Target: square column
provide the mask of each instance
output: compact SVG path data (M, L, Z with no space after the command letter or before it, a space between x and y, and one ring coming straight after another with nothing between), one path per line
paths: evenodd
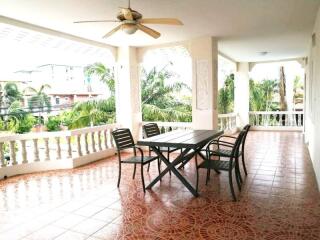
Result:
M192 59L193 76L192 77L192 125L194 129L216 129L218 125L217 97L218 89L217 66L218 53L217 40L214 38L209 36L190 40L189 45L190 52Z
M124 47L119 47L117 53L117 68L116 91L116 115L117 123L121 124L121 126L130 129L135 140L139 139L140 125L142 121L140 88L139 73L139 65L137 59L137 49L134 47L130 47L126 46Z
M239 117L237 120L237 126L239 127L243 127L247 124L249 123L249 99L250 95L249 88L249 73L250 69L249 64L248 62L239 62L241 63L237 63L237 71L235 75L235 79L234 108L235 113L239 113Z

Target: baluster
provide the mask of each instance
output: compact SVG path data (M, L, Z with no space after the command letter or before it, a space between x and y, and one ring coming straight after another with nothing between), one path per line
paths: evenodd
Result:
M293 126L297 126L296 118L296 114L292 113L294 114L291 114L291 125Z
M10 150L10 160L12 161L12 165L16 165L17 163L16 158L15 145L15 141L11 141L9 142Z
M48 161L50 160L50 155L49 142L49 138L44 138L45 144L45 160Z
M98 131L97 136L98 134L98 147L101 152L102 150L102 146L101 135L101 131Z
M282 114L279 114L279 119L278 126L282 126L282 122L283 118L282 120L283 116Z
M283 115L285 116L285 126L288 126L289 124L288 118L288 114Z
M67 142L67 149L68 147L67 152L67 158L72 158L72 151L71 140L71 136L67 136L66 138Z
M1 167L5 167L6 166L6 162L5 161L3 147L4 143L2 142L0 142L0 153Z
M255 115L255 126L259 126L259 121L258 116L255 112L254 117Z
M61 150L60 141L60 137L56 137L55 140L56 138L57 152L56 151L57 156L56 159L61 159Z
M22 156L22 163L24 164L28 162L27 159L26 143L26 140L21 140L21 144L22 152L21 150Z
M33 148L34 152L33 150L34 156L34 161L36 162L40 161L39 155L38 140L39 139L33 139L33 143L34 149Z
M91 136L92 146L92 151L95 152L96 152L95 143L95 132L91 132Z
M107 135L107 131L109 130L105 130L103 131L104 137L104 144L106 149L108 149L108 144L107 139L108 141Z
M81 143L81 135L79 135L81 134L77 135L77 146L78 156L82 156Z
M86 154L89 154L90 153L89 150L88 138L88 136L89 138L88 133L85 133L84 137L85 143L85 148Z
M302 114L299 113L298 116L298 126L302 126Z
M113 130L114 129L110 129L110 136L109 134L110 139L110 143L112 148L115 147L114 144L113 138L111 133Z

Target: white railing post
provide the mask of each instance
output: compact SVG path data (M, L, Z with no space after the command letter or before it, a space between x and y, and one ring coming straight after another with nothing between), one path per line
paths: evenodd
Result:
M9 142L10 150L10 160L12 161L12 165L16 165L17 163L16 158L15 145L15 141L11 141Z
M26 144L26 140L22 140L20 141L21 143L21 148L22 158L22 162L23 164L28 163L27 158Z
M67 136L66 138L67 142L67 158L72 158L72 151L71 140L71 136Z
M95 132L91 132L91 137L92 151L95 152L96 152L95 143Z
M60 141L60 137L56 137L55 140L56 138L57 152L56 151L57 156L56 159L61 159L61 150Z
M2 142L0 142L0 155L1 167L5 167L6 166L6 162L5 161L3 147L4 143Z
M88 137L88 133L85 133L84 136L85 144L85 148L86 154L89 154L89 150Z
M33 144L34 152L33 150L34 156L34 161L36 162L40 161L39 154L38 143L38 139L36 138L34 139L33 140Z
M82 156L81 143L81 134L79 134L76 136L77 138L76 137L77 141L77 146L78 156Z
M44 138L45 144L45 160L48 161L50 160L50 155L49 142L49 138Z
M98 145L99 151L102 151L102 143L101 139L102 135L101 137L101 131L99 131L97 132L98 140Z
M107 135L108 137L107 131L109 130L105 130L103 131L104 137L104 144L106 149L108 149L108 141L107 143L108 140Z

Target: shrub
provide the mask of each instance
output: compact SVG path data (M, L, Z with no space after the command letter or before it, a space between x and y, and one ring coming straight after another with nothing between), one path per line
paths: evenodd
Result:
M36 119L33 115L29 114L25 114L21 119L13 118L10 119L8 125L8 129L13 132L21 134L23 133L30 132L30 131L36 122Z
M60 129L61 124L61 120L60 116L51 116L53 117L49 117L48 120L45 125L46 127L49 132L52 131L59 131Z

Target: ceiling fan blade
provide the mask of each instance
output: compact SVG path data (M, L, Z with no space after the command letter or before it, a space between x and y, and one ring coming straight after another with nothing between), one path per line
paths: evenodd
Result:
M121 29L122 24L113 29L109 32L103 36L103 38L107 38L114 34L116 32Z
M130 8L121 8L121 11L124 16L125 19L128 20L132 21L134 20L133 17L132 13Z
M138 24L136 25L138 29L142 31L156 39L160 37L161 35L160 33L156 31L141 24Z
M183 24L179 19L171 18L144 18L146 19L142 19L138 22L144 24L160 24L177 25L183 25Z
M103 22L121 22L118 20L90 20L86 21L76 21L72 23L93 23L98 22L96 23Z

